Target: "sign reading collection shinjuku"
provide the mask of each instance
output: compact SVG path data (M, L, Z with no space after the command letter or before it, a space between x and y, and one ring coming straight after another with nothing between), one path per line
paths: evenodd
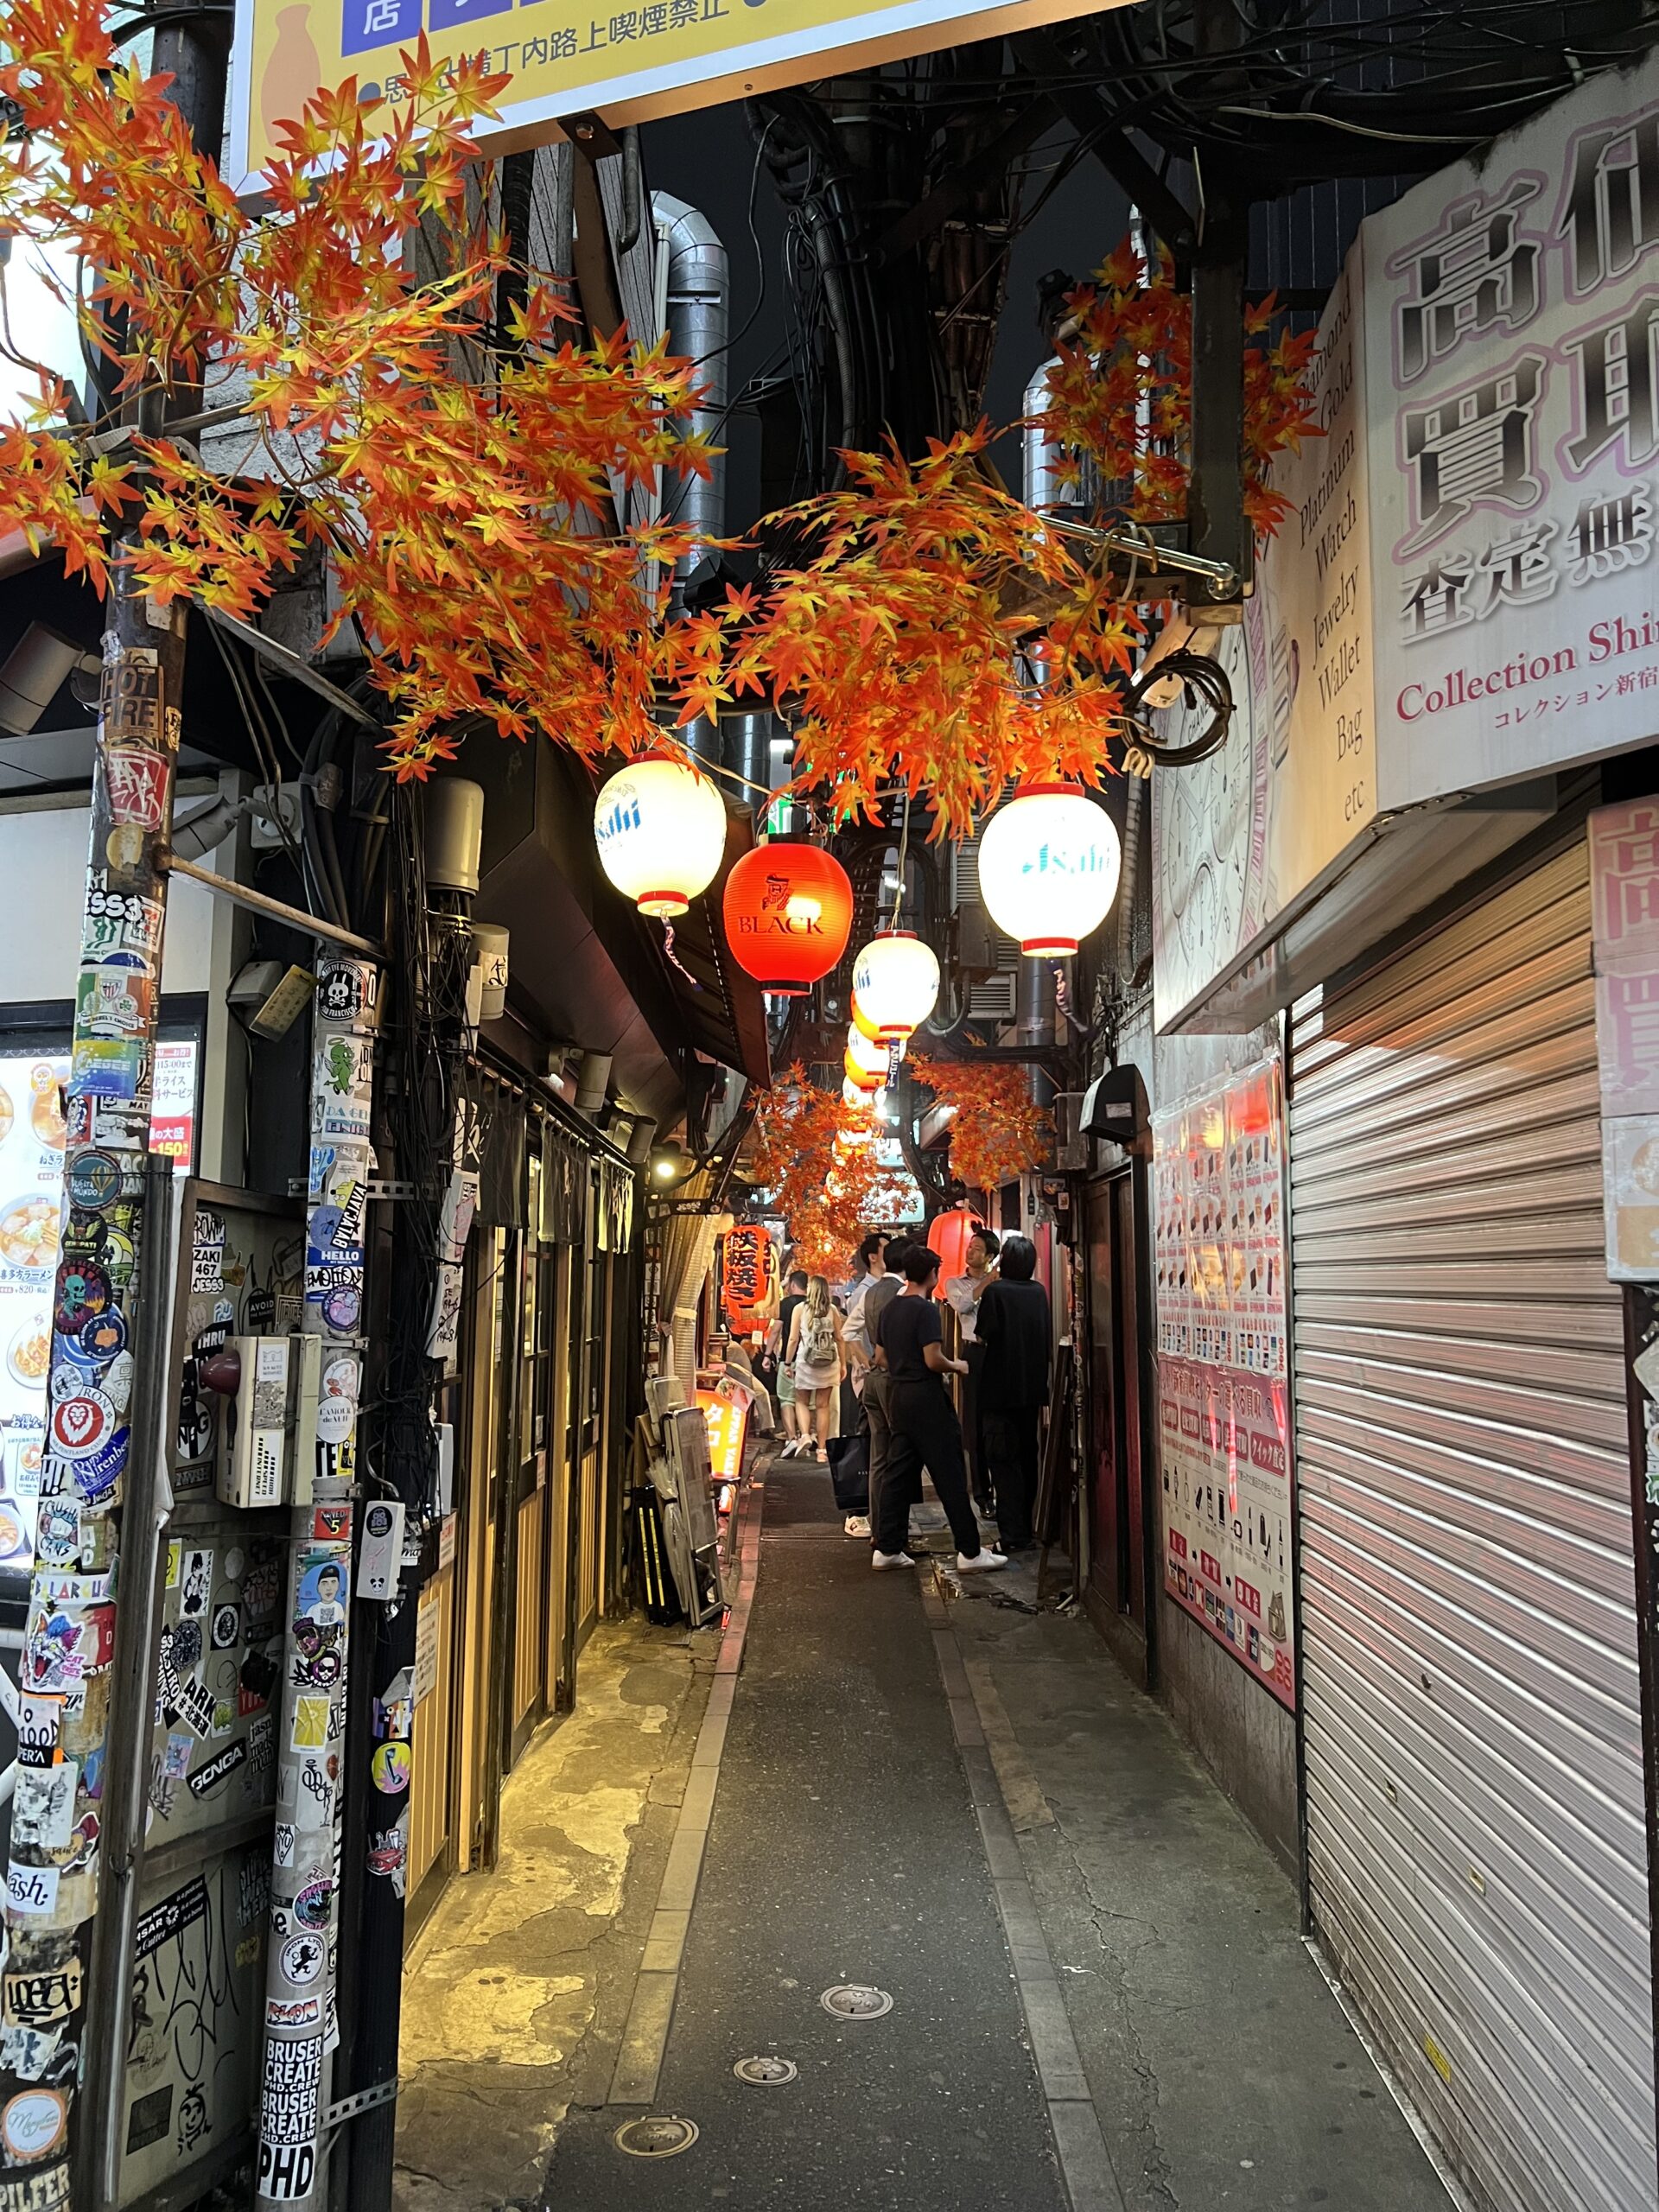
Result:
M478 124L474 134L485 151L521 147L560 137L560 118L596 111L614 126L671 114L879 62L1095 12L1084 0L1014 0L1014 3L964 8L959 0L902 0L899 5L869 5L869 0L648 0L621 7L613 0L237 0L232 156L238 189L251 191L276 148L276 125L298 117L314 92L355 79L365 93L397 104L404 95L399 55L424 30L438 62L484 55L492 71L510 77L497 123Z
M1154 1120L1155 1209L1154 1249L1166 1592L1204 1624L1270 1693L1294 1709L1296 1685L1291 1591L1292 1491L1287 1370L1287 1305L1282 1221L1282 1093L1278 1064L1269 1060L1233 1077L1221 1088Z

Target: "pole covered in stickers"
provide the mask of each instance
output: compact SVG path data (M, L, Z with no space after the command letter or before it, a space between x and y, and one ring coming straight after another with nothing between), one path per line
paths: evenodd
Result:
M304 1333L316 1344L317 1382L314 1414L302 1392L301 1414L310 1431L295 1435L296 1464L302 1471L290 1531L288 1624L279 1736L257 2192L259 2202L306 2207L324 2201L327 2178L321 2141L330 2059L340 2040L335 2004L349 1621L353 1586L353 1504L364 1315L365 1228L372 1163L371 1125L379 978L374 966L321 950L317 963L305 1276Z
M100 1822L117 1607L123 1484L129 1463L137 1332L167 1326L165 1313L140 1313L137 1300L166 892L163 865L180 736L185 610L158 610L121 581L105 644L91 810L91 840L66 1112L64 1189L58 1237L41 1492L21 1671L22 1729L7 1883L8 1968L0 2044L0 2211L70 2204L92 1920L98 1904ZM50 1992L49 2019L33 1996L24 2023L13 1993L26 1986Z

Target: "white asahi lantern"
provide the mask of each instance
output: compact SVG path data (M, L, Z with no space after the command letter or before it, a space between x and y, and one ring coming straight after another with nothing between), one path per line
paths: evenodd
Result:
M682 760L662 755L634 762L611 777L599 792L594 817L600 861L609 880L645 914L667 921L683 913L715 879L725 851L727 810L715 785Z
M931 1013L937 1002L940 984L939 963L933 951L912 932L889 930L874 938L860 951L854 967L853 989L861 1014L860 1029L873 1027L879 1041L888 1042L907 1039Z
M1107 812L1075 784L1055 783L1025 787L992 815L979 840L978 877L981 896L990 918L1030 956L1052 957L1076 955L1081 941L1103 921L1117 893L1122 857L1118 833Z

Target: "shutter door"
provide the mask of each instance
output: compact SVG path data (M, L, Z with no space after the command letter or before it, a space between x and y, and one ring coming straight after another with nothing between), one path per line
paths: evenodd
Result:
M1628 2212L1656 2204L1655 2095L1647 1857L1620 1300L1605 1276L1586 853L1581 842L1338 994L1306 1000L1292 1014L1291 1197L1308 1872L1319 1939L1477 2203L1510 2212Z

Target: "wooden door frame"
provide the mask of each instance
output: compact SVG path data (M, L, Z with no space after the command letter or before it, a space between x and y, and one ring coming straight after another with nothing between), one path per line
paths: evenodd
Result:
M1125 1548L1132 1541L1127 1509L1116 1533L1116 1595L1109 1605L1103 1598L1090 1578L1084 1580L1084 1606L1116 1657L1141 1688L1154 1690L1157 1682L1158 1610L1163 1584L1160 1570L1161 1512L1157 1409L1159 1405L1154 1308L1150 1265L1150 1177L1147 1161L1134 1155L1123 1165L1088 1180L1082 1192L1086 1238L1091 1228L1094 1198L1104 1197L1111 1295L1121 1311L1133 1311L1135 1333L1141 1568L1145 1592L1145 1628L1135 1623L1126 1602ZM1116 1441L1120 1426L1126 1421L1122 1335L1109 1317L1107 1349L1113 1376L1113 1471L1125 1484ZM1082 1269L1090 1356L1085 1371L1092 1383L1097 1316L1093 1260ZM1086 1432L1089 1450L1089 1509L1091 1516L1095 1494L1096 1420L1093 1390L1090 1390ZM1127 1182L1129 1195L1130 1250L1126 1253L1119 1230L1121 1204L1117 1192Z

